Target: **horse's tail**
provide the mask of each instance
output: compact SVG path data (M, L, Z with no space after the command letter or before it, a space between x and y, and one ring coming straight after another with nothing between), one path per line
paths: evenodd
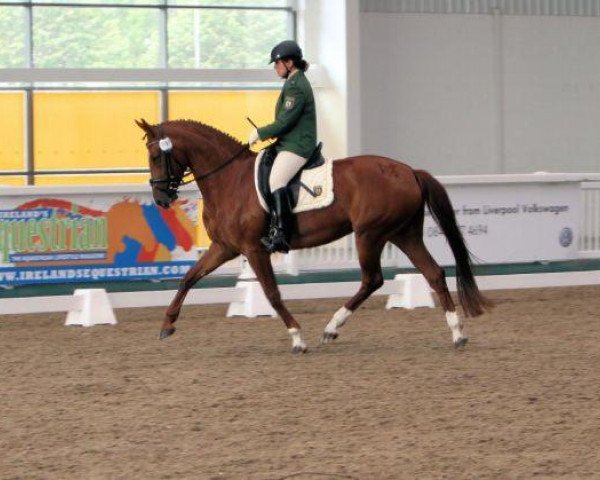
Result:
M422 191L424 200L437 224L439 225L447 239L454 256L456 265L456 277L458 298L466 316L477 316L493 306L493 303L482 295L478 287L472 271L472 261L461 231L457 223L453 207L444 186L428 172L421 170L413 170Z

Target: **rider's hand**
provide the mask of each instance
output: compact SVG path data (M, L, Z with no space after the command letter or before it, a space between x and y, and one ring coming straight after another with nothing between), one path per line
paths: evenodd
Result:
M250 133L248 141L248 144L251 145L253 144L260 139L259 135L256 129L253 129Z

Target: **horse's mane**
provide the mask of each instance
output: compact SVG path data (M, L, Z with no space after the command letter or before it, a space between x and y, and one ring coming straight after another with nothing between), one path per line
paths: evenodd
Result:
M189 128L202 134L208 134L222 143L226 148L240 148L244 145L241 142L231 135L216 128L196 120L186 119L180 119L178 120L166 121L165 124L176 125Z

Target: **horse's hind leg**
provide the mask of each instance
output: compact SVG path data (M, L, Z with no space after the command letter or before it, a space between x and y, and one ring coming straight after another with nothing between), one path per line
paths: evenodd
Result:
M354 311L379 288L383 285L384 281L381 266L381 253L386 242L378 235L372 233L356 234L356 242L361 270L362 275L361 286L357 293L342 307L335 313L327 325L321 338L321 343L329 343L338 337L338 329L343 326Z
M390 240L402 250L417 269L421 272L437 295L441 305L445 312L446 320L449 327L452 333L453 341L456 348L463 348L469 339L463 333L463 325L447 286L444 270L437 264L424 244L421 232L417 235L401 236Z
M224 263L236 257L240 254L216 243L212 243L208 250L204 253L198 261L186 274L181 281L177 292L166 311L159 338L163 339L171 335L175 332L174 324L180 313L181 307L189 290L203 277L207 275Z

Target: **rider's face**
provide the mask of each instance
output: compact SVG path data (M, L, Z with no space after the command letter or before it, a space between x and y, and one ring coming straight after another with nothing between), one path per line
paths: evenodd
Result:
M286 78L288 74L288 69L291 70L293 66L293 61L289 60L284 61L282 60L276 60L274 64L274 68L277 74L280 78Z

